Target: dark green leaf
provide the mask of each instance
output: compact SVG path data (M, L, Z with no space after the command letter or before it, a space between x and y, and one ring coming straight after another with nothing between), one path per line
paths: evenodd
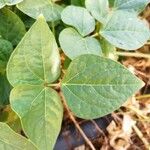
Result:
M6 105L9 104L9 95L11 90L11 86L8 81L5 75L0 74L0 106Z
M85 0L71 0L71 4L73 5L80 6L84 6Z
M12 51L13 51L13 47L11 43L8 41L0 38L0 73L4 73L6 68L7 63L9 59L9 57Z
M26 32L25 27L23 23L17 15L8 9L4 8L1 10L0 11L0 34L2 37L3 38L9 41L14 45L17 45Z

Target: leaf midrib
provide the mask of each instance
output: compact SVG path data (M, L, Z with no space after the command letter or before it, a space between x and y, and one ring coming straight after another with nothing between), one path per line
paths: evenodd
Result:
M117 84L102 84L104 83L100 84L102 83L96 84L88 84L82 83L84 84L70 83L66 84L68 83L62 83L62 86L100 86L98 87L103 86L101 87L106 86L112 86L110 87L115 86L133 86L140 85L138 83L136 84L137 83L133 84L119 84L121 83Z

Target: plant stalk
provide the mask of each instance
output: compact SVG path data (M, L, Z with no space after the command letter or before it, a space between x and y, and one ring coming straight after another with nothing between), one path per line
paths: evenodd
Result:
M132 57L136 57L140 58L141 57L145 58L150 59L150 54L145 54L141 53L137 52L139 53L135 52L116 52L117 55L122 56Z
M146 94L144 95L136 96L135 98L138 100L148 98L150 98L150 94Z
M75 119L74 116L70 110L67 104L64 96L63 93L60 92L60 94L62 98L63 103L65 108L66 109L69 116L69 117L79 131L82 136L88 145L90 146L91 150L96 150L92 143L85 134Z

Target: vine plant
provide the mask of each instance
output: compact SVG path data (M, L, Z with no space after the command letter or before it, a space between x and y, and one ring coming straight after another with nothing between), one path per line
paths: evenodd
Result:
M145 7L150 0L116 0L112 1L102 0L66 0L57 2L49 0L0 0L0 84L0 102L1 106L8 105L10 100L10 106L20 119L23 130L27 138L16 133L4 123L0 123L0 150L18 150L22 149L29 150L49 150L53 149L58 135L60 131L63 115L63 107L62 100L66 103L75 116L85 119L95 119L106 115L117 109L131 96L145 84L118 62L109 58L111 53L116 55L116 47L127 51L136 50L146 43L150 36L149 28L146 22L137 16ZM61 65L60 53L64 53L65 62L66 66ZM59 43L62 51L57 48ZM10 89L11 91L9 101L8 98ZM35 18L35 23L30 27ZM11 6L17 4L17 7ZM26 32L29 27L30 29Z

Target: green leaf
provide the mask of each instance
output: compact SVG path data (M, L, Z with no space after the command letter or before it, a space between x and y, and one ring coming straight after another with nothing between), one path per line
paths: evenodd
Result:
M7 63L10 55L13 50L13 48L12 44L8 41L0 38L0 73L4 73L6 68Z
M91 13L94 17L96 19L102 23L105 23L107 17L106 16L108 15L109 11L109 4L108 0L93 0L95 1L91 0L86 0L85 3L86 7Z
M125 67L118 63L110 59L105 58L93 55L87 55L83 55L73 60L62 82L62 90L66 99L67 103L69 107L75 115L81 118L88 119L92 119L101 117L108 114L117 109L136 91L143 86L143 82L126 69Z
M21 120L23 128L26 134L29 138L31 140L35 143L40 150L48 150L53 149L55 142L60 130L61 126L63 112L63 108L59 97L56 92L52 89L47 87L47 85L54 82L59 77L60 73L60 58L58 48L54 37L47 24L45 19L41 15L38 19L26 34L22 40L12 54L8 63L7 70L7 76L11 84L15 86L11 93L10 100L11 106L16 113L17 113Z
M102 55L102 53L101 49L100 44L95 38L89 37L85 37L85 38L80 35L75 29L71 28L67 28L63 30L60 34L59 41L62 49L67 56L71 59L73 59L78 56L85 54L89 54Z
M63 112L63 107L61 103L61 101L56 91L52 90L54 89L38 86L25 85L23 86L19 86L13 89L10 96L12 109L18 114L22 122L23 128L26 134L37 146L40 150L49 150L53 149L55 143L59 132L61 128L61 124Z
M28 140L22 136L14 132L8 125L4 123L0 123L0 149L3 150L22 150L20 149L25 150L37 150L37 148Z
M139 13L144 10L144 9L146 6L150 1L148 0L115 0L115 1L114 5L115 9L124 10L129 10L127 11L132 10L136 12Z
M105 24L100 32L101 35L113 45L119 48L121 48L127 50L133 50L137 49L141 47L146 43L149 38L150 34L149 35L150 31L148 25L146 25L146 23L138 18L137 18L135 14L130 12L119 10L121 11L116 11L110 15L108 20L106 24Z
M73 5L80 6L84 6L85 0L71 0L71 4Z
M3 39L5 39L9 41L14 45L17 45L26 32L25 27L23 23L17 15L8 9L4 8L0 10L0 35L1 35Z
M50 0L24 0L23 2L17 5L18 9L22 11L22 12L35 19L37 19L37 18L41 13L45 17L47 21L55 21L60 20L61 16L61 13L63 8L60 6L54 3Z
M22 1L24 0L0 0L0 8L4 7L5 5L12 6L10 5L15 5L21 2Z
M9 104L9 95L11 90L11 86L8 81L5 75L0 74L0 106L6 105Z
M95 21L94 19L86 9L82 7L73 6L69 6L65 8L62 13L61 16L63 22L76 28L81 35L84 36L85 36L94 31L95 27Z
M10 83L14 86L22 84L27 84L29 83L34 85L38 85L55 82L54 81L59 78L60 72L60 58L58 48L54 37L48 26L42 17L41 16L38 20L30 29L26 34L22 40L12 54L8 63L7 76L9 80Z

